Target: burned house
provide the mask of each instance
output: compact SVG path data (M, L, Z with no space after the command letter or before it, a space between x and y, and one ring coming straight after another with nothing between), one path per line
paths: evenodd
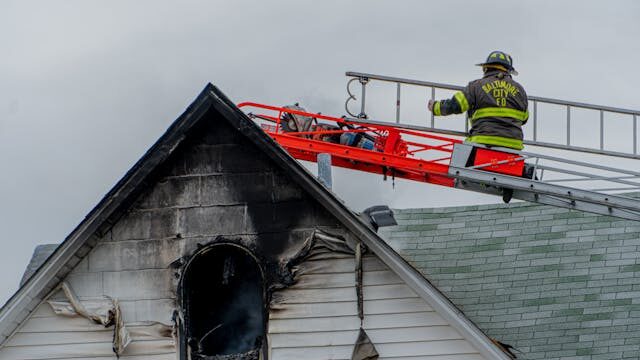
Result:
M186 111L53 252L33 272L0 311L0 359L326 359L509 359L508 355L460 312L445 296L378 237L369 220L352 212L331 192L267 136L216 88L209 85Z

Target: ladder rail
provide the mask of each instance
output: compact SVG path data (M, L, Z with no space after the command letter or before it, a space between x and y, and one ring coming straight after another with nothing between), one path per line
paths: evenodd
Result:
M612 156L635 159L640 159L638 144L638 127L637 120L640 111L616 107L590 104L581 102L563 100L534 96L529 96L532 113L531 119L533 136L532 140L525 139L524 144L529 145ZM426 99L435 100L435 89L457 91L464 87L449 84L356 72L347 72L346 76L351 78L348 83L347 88L349 98L345 104L345 111L354 117L369 119L365 106L366 87L372 80L395 84L397 88L397 97L394 102L397 109L395 123L401 124L400 111L401 104L400 85L409 85L427 88ZM541 105L552 105L564 107L566 112L565 122L566 126L566 136L564 142L542 140L539 131L539 119L538 115ZM599 141L598 146L577 146L573 144L571 135L576 133L574 127L578 126L580 122L572 121L572 113L573 109L580 109L599 112L599 123L597 137ZM604 114L617 114L629 117L633 131L629 140L631 151L625 151L613 150L605 146L605 129L608 122ZM354 80L358 80L362 87L362 94L360 106L360 113L356 115L349 111L349 101L357 100L348 87ZM433 114L427 114L429 118L426 123L430 125L431 131L453 135L465 135L468 128L468 123L466 117L463 125L464 131L457 131L457 134L452 134L450 129L437 128ZM426 112L426 102L424 107Z
M388 82L428 87L433 87L439 89L454 90L458 91L464 89L464 87L450 84L426 81L380 75L348 71L344 74L348 77L365 78L369 80L376 80ZM572 101L535 96L528 96L529 100L559 105L567 105L574 107L611 112L633 115L640 115L640 110L627 109L623 108Z
M524 139L522 144L574 152L587 153L632 159L640 159L640 155L631 154L612 150L603 151L596 149L580 146L573 145L569 146L547 142ZM466 131L459 131L448 129L444 129L426 126L422 126L409 124L395 123L394 126L402 128L453 136L466 137L467 135ZM391 122L380 121L368 118L367 119L348 117L344 118L354 122L360 122L381 125L389 125ZM469 123L466 120L465 125ZM535 126L534 128L534 137L535 135Z
M578 178L564 178L548 180L543 181L547 183L572 182L597 181L605 181L622 185L628 185L633 187L602 189L599 191L612 191L623 190L625 191L640 190L640 182L626 181L630 179L636 179L640 181L640 174L636 175L609 176L597 175L585 172L572 170L564 168L556 167L537 163L536 168L541 171L553 172L553 174L560 174L564 175L581 176ZM499 161L464 167L467 169L474 169L483 170L488 167L498 165L517 162L521 160L532 159L541 159L550 158L558 161L558 159L553 157L548 157L541 155L519 152L519 157ZM630 171L628 172L623 169L614 169L609 167L570 161L559 161L568 164L578 163L584 167L589 167L593 169L605 169L606 171L620 173L636 173ZM593 188L588 190L595 191Z
M613 177L601 176L593 176L590 178L576 178L558 179L546 180L547 183L573 182L587 181L600 180L611 180L615 179L619 180L634 179L638 178L635 176L617 176ZM636 184L640 186L640 183Z
M591 191L598 192L605 192L603 193L610 192L631 192L636 191L639 189L637 188L592 188Z
M602 215L615 217L627 220L640 221L640 212L612 206L596 204L578 199L572 199L543 193L533 192L526 190L515 189L513 193L513 198L533 203L538 203L551 206L565 208ZM479 183L473 180L467 180L459 179L456 188L488 194L500 196L502 191L497 187L491 187L487 188L485 184Z
M623 185L628 185L633 186L636 188L640 188L640 183L625 180L615 176L614 177L600 176L595 175L587 173L565 169L544 165L540 165L539 168L544 169L548 171L553 171L559 173L578 176L582 176L582 178L576 179L556 179L561 181L563 182L580 181L606 181ZM554 182L553 180L547 180L544 182L549 183ZM637 176L635 176L632 178L640 180ZM561 182L556 180L555 182Z
M557 162L574 165L581 166L589 168L601 170L621 173L634 176L640 176L640 172L631 170L610 167L610 166L603 165L574 160L559 157L550 155L533 153L524 151L519 151L508 149L501 148L501 151L506 152L511 152L515 154L527 155L531 158L535 158L544 159Z
M615 205L618 207L640 212L640 201L633 198L615 195L596 193L592 191L559 185L494 173L486 171L454 166L450 166L449 173L452 177L459 179L475 181L481 181L489 185L493 185L537 193L561 197L569 199L578 199L610 206Z
M626 219L640 221L640 200L636 199L613 195L609 195L546 183L478 170L451 166L449 174L457 179L456 187L481 192L488 193L486 186L492 186L496 189L495 194L499 194L496 190L506 188L514 190L513 197L518 199L589 212L604 215L620 217ZM475 187L468 185L475 183Z

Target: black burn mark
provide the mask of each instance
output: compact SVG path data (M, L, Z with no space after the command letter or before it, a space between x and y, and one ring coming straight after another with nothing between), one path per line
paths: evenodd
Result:
M244 206L244 217L235 216L227 221L243 221L244 235L202 238L203 246L181 263L190 265L176 267L182 268L180 287L180 307L186 324L181 324L181 349L195 348L200 359L254 359L262 351L261 358L267 358L266 328L269 305L274 291L292 285L295 281L292 266L308 255L307 240L312 239L313 229L318 226L337 227L337 222L320 205L301 190L284 171L228 123L209 114L212 118L196 127L184 144L185 151L173 158L179 165L173 168L172 175L198 175L202 177L202 195L198 198L202 207ZM236 266L239 282L235 290L228 290L222 282L225 259L225 255L218 255L192 268L200 254L218 246L236 246L250 255L256 265L250 265L241 261ZM247 283L253 283L250 274L256 266L261 270L261 286L263 294L259 301L255 294L248 296L253 300L244 300ZM252 327L237 326L237 330L223 334L224 330L216 327L225 322L243 324L246 318L252 319ZM230 291L224 298L213 301L192 299L210 299L218 296L225 289ZM261 333L256 332L258 314L262 314ZM206 226L211 227L217 220L209 219ZM195 294L193 286L204 287ZM256 342L256 338L261 340L261 349ZM219 313L225 313L227 317L221 318ZM229 299L236 299L237 305ZM187 352L181 351L183 357Z
M185 322L181 327L183 354L187 353L187 348L196 349L199 357L191 356L195 359L205 360L225 360L232 359L247 360L258 359L258 354L267 359L266 327L269 311L278 311L278 305L271 306L274 293L295 283L294 268L310 257L323 252L354 254L345 239L338 235L330 235L335 240L327 240L321 231L314 230L306 232L297 232L292 235L298 245L296 252L275 254L261 252L257 244L261 241L270 241L273 234L266 234L250 240L244 237L228 237L220 236L199 247L193 255L175 261L172 265L181 279L179 287L180 307ZM238 281L225 285L223 280L229 272L228 257L234 258L238 256L242 261L235 261L234 271ZM237 327L237 331L227 333L217 332L223 328L215 328L222 322L232 324L244 324ZM262 297L257 297L256 268L260 274ZM223 350L217 345L227 342L234 345ZM253 340L261 340L260 344L254 342L255 347L248 350ZM238 285L236 290L227 288L232 284ZM227 248L239 249L232 251L218 251ZM258 326L260 313L262 317L262 326ZM247 329L244 325L252 325L252 329ZM222 351L228 354L212 353ZM231 341L230 336L238 337ZM218 313L225 313L224 318ZM257 330L261 328L259 336Z
M203 167L217 175L203 178L202 200L206 203L202 206L229 205L243 205L245 210L244 218L233 221L244 221L245 234L255 234L257 239L254 243L245 245L257 256L265 260L263 264L266 273L280 272L282 256L293 256L313 228L330 222L325 219L330 218L316 202L303 192L287 173L235 128L212 112L208 116L212 118L194 129L193 134L188 140L189 148L199 149L193 157L187 156L186 172L200 171ZM273 283L279 283L281 279L274 279Z
M247 250L235 245L222 243L204 247L193 256L185 268L182 280L182 301L187 342L192 359L223 359L232 358L251 359L262 347L264 338L266 319L265 295L262 271L257 261Z

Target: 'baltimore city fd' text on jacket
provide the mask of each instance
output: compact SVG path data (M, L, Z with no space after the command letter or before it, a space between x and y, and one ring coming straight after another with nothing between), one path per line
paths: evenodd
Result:
M489 145L513 148L519 150L523 148L523 133L521 127L528 121L528 100L524 88L507 73L497 70L493 70L486 73L483 78L470 82L463 90L456 92L451 99L436 101L433 106L433 114L437 116L463 113L467 111L470 124L470 128L467 141Z

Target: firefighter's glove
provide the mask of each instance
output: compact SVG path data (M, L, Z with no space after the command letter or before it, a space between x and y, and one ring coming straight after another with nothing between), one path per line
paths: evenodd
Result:
M433 112L433 107L435 103L434 100L429 100L428 103L428 107L429 111Z

